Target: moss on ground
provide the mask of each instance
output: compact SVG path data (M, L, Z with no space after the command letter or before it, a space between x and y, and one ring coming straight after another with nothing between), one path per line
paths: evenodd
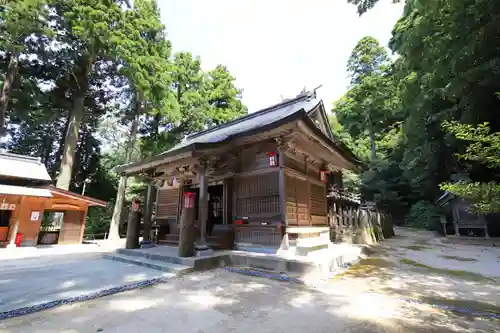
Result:
M420 245L410 245L406 246L401 246L404 248L415 251L422 251L427 250L430 248Z
M467 309L474 312L485 312L500 315L500 306L478 301L468 300L446 299L446 298L430 296L423 296L418 299L431 305L441 305L453 307L463 309ZM458 315L465 316L470 316L470 314L464 313L459 312Z
M473 262L478 260L474 258L462 257L456 256L444 255L440 255L440 257L451 260L454 260L464 262Z
M460 270L443 269L430 266L408 259L401 259L400 262L404 264L419 268L425 269L434 273L460 278L472 281L487 282L495 282L495 280L477 273Z
M390 261L384 259L378 258L367 258L361 260L357 263L345 271L335 276L334 279L337 279L345 277L361 278L368 277L376 277L384 279L390 279L392 276L392 274L386 270L389 268L394 267L394 263Z

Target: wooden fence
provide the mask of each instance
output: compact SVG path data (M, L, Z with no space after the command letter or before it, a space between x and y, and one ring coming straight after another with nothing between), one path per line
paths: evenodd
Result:
M393 225L392 220L390 215L372 208L364 207L357 205L342 204L335 200L329 200L329 214L330 236L332 242L342 242L360 244L373 244L381 240L394 236Z

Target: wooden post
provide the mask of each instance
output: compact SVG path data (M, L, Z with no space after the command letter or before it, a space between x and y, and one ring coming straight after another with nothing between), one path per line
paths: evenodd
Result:
M152 183L149 183L147 188L146 201L145 207L144 220L143 241L151 241L151 236L150 236L152 224L152 208L154 193L154 188Z
M453 207L452 212L453 210L453 223L455 232L455 236L460 236L458 225L458 217L459 219L457 207Z
M195 202L196 198L194 192L186 192L188 193L183 193L184 197L183 203L183 207L180 220L180 231L179 240L178 255L181 257L188 257L193 256L194 252L195 234Z
M200 185L199 192L199 214L198 214L200 221L200 237L196 243L195 249L198 251L207 251L211 249L207 246L206 237L206 233L208 214L208 188L207 169L207 165L204 163L202 163L199 170L199 181Z
M278 146L279 169L279 200L281 220L282 225L286 225L286 203L285 180L285 150L281 142Z
M81 244L83 241L84 234L86 222L86 219L88 211L88 207L87 205L85 211L82 211L81 214L81 228L79 238L79 243Z
M225 224L231 224L232 218L232 206L233 200L232 196L233 190L233 186L232 186L234 178L227 178L229 179L224 179L223 184L223 222Z
M305 173L306 177L305 178L307 183L306 192L307 190L307 195L308 213L309 225L312 226L312 217L311 210L312 206L311 199L311 183L309 179L308 172L309 165L308 164L308 159L309 158L305 157Z
M139 199L134 199L132 203L131 211L130 211L128 219L127 230L126 243L125 248L130 249L139 248L139 238L140 222L141 216L140 207L140 203Z
M23 207L25 202L25 196L22 196L19 203L19 212L17 212L17 214L14 225L10 234L10 242L7 246L8 248L15 247L16 247L15 240L18 230L21 218L22 218L23 211Z

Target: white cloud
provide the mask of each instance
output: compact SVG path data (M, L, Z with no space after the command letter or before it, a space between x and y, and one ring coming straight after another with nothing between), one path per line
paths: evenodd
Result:
M252 0L159 0L163 21L167 27L168 37L173 43L174 51L188 51L200 56L204 68L211 68L220 63L226 65L237 80L237 86L244 89L244 102L252 112L278 102L284 97L295 96L303 87L312 88L322 84L322 88L318 92L327 107L345 92L348 81L345 69L347 60L352 49L358 40L367 35L377 38L384 44L388 43L392 28L401 14L402 5L393 5L391 0L383 0L371 11L361 17L357 15L355 6L347 4L345 0Z

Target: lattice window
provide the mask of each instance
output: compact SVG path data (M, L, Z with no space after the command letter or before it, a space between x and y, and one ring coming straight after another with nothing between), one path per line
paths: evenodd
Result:
M269 173L271 174L260 175L239 179L236 185L236 212L237 216L244 216L263 213L279 213L279 182L278 173Z
M311 184L311 214L314 215L318 215L322 216L326 215L326 197L325 190L324 186L314 185L316 184Z
M177 218L179 206L179 196L180 188L174 188L172 189L158 189L158 195L156 211L156 218Z

